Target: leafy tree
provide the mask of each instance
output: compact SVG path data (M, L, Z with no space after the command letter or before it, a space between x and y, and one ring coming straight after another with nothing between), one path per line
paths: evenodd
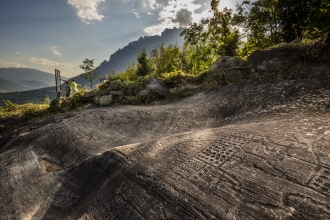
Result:
M237 28L235 28L233 21L232 9L224 8L223 11L219 11L218 7L220 2L219 0L211 0L211 9L213 12L213 17L209 21L208 28L208 32L210 39L211 48L214 48L216 55L221 56L236 56L240 41L240 34Z
M184 52L185 56L184 68L191 68L191 73L196 74L208 70L210 65L220 56L236 56L241 40L241 35L239 31L235 26L235 20L231 9L226 8L222 11L218 11L220 0L211 0L211 10L213 13L213 17L209 19L203 19L199 24L195 23L189 24L191 25L180 34L185 38ZM187 69L183 70L187 72Z
M307 0L303 1L299 0L278 0L277 6L278 8L280 25L282 33L283 40L286 42L290 42L296 39L302 39L307 31L311 28L312 23L318 27L324 22L318 24L314 22L317 16L320 12L321 0ZM328 23L327 21L323 23Z
M290 42L297 39L301 40L306 39L316 39L330 29L330 22L323 22L330 20L330 5L329 0L255 0L246 0L237 6L236 14L234 16L235 24L242 28L246 42L241 50L241 56L247 56L254 51L285 42Z
M237 6L236 13L233 18L234 24L240 27L243 33L242 33L246 41L240 51L240 56L245 57L251 54L253 51L262 49L282 42L280 35L278 7L276 5L277 1L271 0L249 0L241 2L243 3Z
M164 47L164 44L161 45L157 47L156 47L151 51L150 56L150 63L153 67L156 75L161 75L159 74L175 71L177 71L181 69L181 52L179 46L175 45L169 45L168 47Z
M161 71L161 58L160 60L161 53L164 49L164 44L161 44L153 49L150 53L150 58L151 60L150 65L152 69L155 74L155 75L159 75L159 74Z
M137 68L137 72L136 72L138 76L145 76L150 73L151 70L147 56L147 53L145 49L138 55L137 60L138 61Z
M134 61L126 68L126 69L124 73L122 73L124 80L124 81L129 82L134 81L134 78L135 80L137 74L136 65Z
M84 72L81 76L89 81L90 85L90 89L92 89L93 85L93 80L99 75L95 72L94 59L88 59L86 58L83 62L83 64L79 66Z
M185 29L181 34L181 36L184 36L185 41L183 54L185 60L183 60L184 64L183 67L185 71L193 73L191 74L196 74L204 71L208 69L209 58L211 54L209 48L210 50L209 39L209 33L205 27L209 20L203 19L200 24L194 22L190 24L189 28Z

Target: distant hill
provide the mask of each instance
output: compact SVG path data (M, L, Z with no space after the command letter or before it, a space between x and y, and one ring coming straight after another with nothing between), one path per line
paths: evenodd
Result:
M41 71L36 69L26 68L0 68L0 76L2 79L0 85L0 91L3 92L24 91L54 86L54 74L49 73Z
M7 92L21 91L28 90L28 88L18 83L12 82L5 79L1 77L0 78L0 93Z
M28 87L36 89L41 88L49 87L51 85L35 80L20 80L19 82L23 85ZM53 79L53 85L55 82ZM54 76L52 77L54 78Z

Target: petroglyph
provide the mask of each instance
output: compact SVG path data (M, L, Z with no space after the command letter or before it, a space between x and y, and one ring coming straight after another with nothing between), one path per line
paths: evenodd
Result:
M153 106L118 106L90 109L75 113L59 115L12 131L4 132L0 141L0 201L1 219L323 219L330 219L330 147L330 134L329 87L320 82L317 89L308 80L265 85L249 84L230 84L215 91L206 92L171 103Z

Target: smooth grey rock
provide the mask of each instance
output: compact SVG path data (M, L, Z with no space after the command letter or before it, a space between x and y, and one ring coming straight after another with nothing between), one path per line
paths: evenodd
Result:
M224 80L228 82L237 82L241 80L246 79L248 76L248 72L247 63L246 61L239 58L227 56L222 56L215 62L210 66L210 71L215 72L224 76Z
M270 72L283 71L298 67L312 64L313 65L317 64L320 65L321 63L325 64L329 64L330 54L330 32L327 32L322 39L313 44L308 46L301 44L298 45L295 43L285 45L275 48L271 48L263 50L255 51L249 56L247 60L250 71L254 73L259 73L261 72L266 74Z
M78 112L58 115L3 132L0 141L0 205L1 219L270 219L330 219L329 199L330 193L330 87L324 81L317 78L312 80L287 81L275 84L233 83L213 91L200 93L188 98L164 105L146 106L120 106L89 109Z
M219 59L210 66L210 71L224 70L227 69L246 69L247 67L247 63L246 61L236 57L225 56L221 56Z
M150 83L146 86L146 88L140 91L138 95L145 96L151 93L155 94L161 97L165 97L169 92L168 88L163 85L154 77L150 79Z
M99 100L99 105L103 106L107 106L111 104L112 99L112 95L103 95L105 96L101 96Z

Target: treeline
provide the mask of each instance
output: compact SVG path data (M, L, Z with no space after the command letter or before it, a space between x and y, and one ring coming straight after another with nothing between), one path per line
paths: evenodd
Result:
M236 5L236 10L225 8L221 11L219 9L220 0L212 0L210 7L213 17L204 19L199 23L191 23L181 34L185 40L184 46L182 48L176 45L170 45L166 47L161 45L153 49L148 56L145 50L138 55L137 64L133 63L124 73L127 77L153 75L159 76L166 73L176 72L178 71L191 74L196 75L209 70L210 65L221 56L234 56L242 58L248 57L252 52L283 43L288 43L293 41L304 42L308 42L319 38L325 33L330 30L330 0L248 0Z

